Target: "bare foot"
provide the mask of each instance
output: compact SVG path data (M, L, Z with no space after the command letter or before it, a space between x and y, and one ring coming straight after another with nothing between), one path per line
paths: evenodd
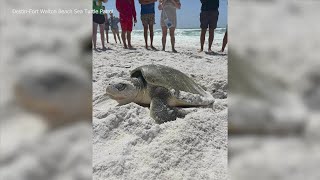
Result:
M165 48L162 48L162 51L165 51Z
M210 49L208 49L208 54L215 54L213 53L215 52Z
M124 45L124 49L128 49L128 46L126 45Z
M177 52L173 47L172 51L173 53L177 53Z
M151 47L152 50L157 50L152 44Z
M147 44L145 47L148 51L149 49L148 45Z
M104 47L103 46L102 51L106 51L107 49L108 48Z
M198 51L199 53L203 52L203 49L201 49Z

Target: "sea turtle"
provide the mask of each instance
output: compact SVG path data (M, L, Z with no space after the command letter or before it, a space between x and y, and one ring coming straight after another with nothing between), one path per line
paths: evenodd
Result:
M186 111L183 110L179 107L191 107L208 106L214 103L214 99L212 95L194 82L193 80L183 73L177 70L167 66L150 64L138 67L131 72L131 78L127 79L115 79L110 82L106 89L106 93L113 99L117 101L121 105L127 104L131 102L134 102L141 105L150 105L150 116L158 123L175 120L178 117L183 117Z

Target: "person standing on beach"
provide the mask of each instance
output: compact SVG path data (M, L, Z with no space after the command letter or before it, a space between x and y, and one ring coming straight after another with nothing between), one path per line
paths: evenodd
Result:
M93 14L93 38L92 36L94 49L95 50L97 51L96 45L97 37L97 31L98 25L100 29L99 28L100 33L102 46L102 50L106 51L104 50L108 49L105 47L104 38L104 29L105 17L103 11L103 7L102 2L106 3L108 1L106 0L93 0L93 10L95 11Z
M119 29L118 24L120 21L118 17L114 17L112 12L110 12L110 15L109 22L114 38L114 39L117 44L117 40L116 35L118 38L121 45L120 35L119 34Z
M200 52L202 52L204 48L205 38L208 27L209 29L209 42L208 53L213 53L213 51L211 49L213 43L214 37L214 30L216 29L217 25L218 18L219 14L218 7L219 9L219 0L200 0L202 4L200 16L200 20L201 26L200 24L201 30L201 34L200 41L201 45Z
M119 12L120 16L120 22L122 30L122 31L121 35L123 44L125 49L131 49L133 48L131 44L131 34L133 26L133 20L135 24L137 21L136 16L136 12L135 7L134 0L116 0L116 7Z
M139 2L141 5L141 20L144 28L144 32L145 48L148 49L148 30L150 30L150 37L151 43L150 45L151 49L155 50L157 48L154 48L153 43L153 38L154 34L153 27L155 23L155 2L158 0L139 0Z
M181 7L181 5L180 0L160 0L159 3L160 1L158 8L162 11L161 13L161 17L162 37L162 50L165 51L167 34L167 30L169 29L170 33L172 49L172 51L176 53L177 52L175 49L175 31L177 24L177 20L176 9L180 9Z

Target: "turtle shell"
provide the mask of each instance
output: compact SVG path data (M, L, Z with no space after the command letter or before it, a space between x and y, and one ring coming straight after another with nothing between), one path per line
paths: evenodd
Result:
M153 65L147 65L141 66L135 69L131 73L131 77L140 78L146 83L151 85L164 87L168 89L175 97L181 100L184 99L181 95L182 93L191 95L195 95L199 97L204 98L210 101L213 100L213 97L201 87L193 81L193 80L183 73L177 70L167 66L160 65L156 65L152 64Z

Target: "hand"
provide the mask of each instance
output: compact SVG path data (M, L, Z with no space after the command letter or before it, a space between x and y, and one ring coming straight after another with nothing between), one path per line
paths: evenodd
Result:
M177 9L180 9L181 7L181 3L177 3L175 0L171 0L173 4L174 4Z

